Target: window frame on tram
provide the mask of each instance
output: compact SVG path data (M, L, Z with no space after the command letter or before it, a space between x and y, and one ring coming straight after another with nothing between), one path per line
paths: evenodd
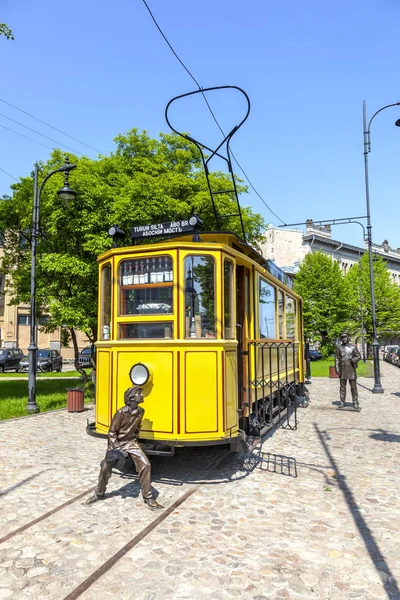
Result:
M235 272L235 263L231 258L223 255L222 258L222 271L223 275L222 279L223 319L222 326L223 324L223 338L231 340L236 339L235 314L235 296L234 292ZM228 266L230 272L227 274L226 267Z
M188 251L182 256L183 276L184 309L183 339L215 339L218 337L217 320L217 283L216 276L218 263L215 256L207 252L198 252ZM213 303L214 307L213 328L211 319L208 327L209 331L202 335L204 329L203 318L207 311L196 313L195 301L201 296L193 284L194 278L191 266L194 266L194 259L204 259L211 259L213 266ZM193 298L187 298L189 294L193 294ZM186 263L191 258L191 264ZM192 311L195 314L193 319ZM189 275L189 268L191 272Z
M277 327L277 288L273 284L260 274L259 273L257 290L258 308L258 339L272 340L276 339ZM274 336L266 335L266 336L262 334L261 317L262 308L261 295L261 289L262 283L273 291L273 309L272 313L274 321ZM268 302L267 304L272 304L272 302Z
M176 334L176 324L177 288L176 284L177 259L176 252L171 252L165 251L154 253L145 252L139 255L134 254L120 260L117 266L117 283L116 300L118 309L116 320L115 335L118 340L149 339L175 339ZM133 263L136 271L128 274L132 278L127 281L123 279L127 274L125 267L131 266L131 272ZM154 335L154 330L163 331L164 336ZM158 272L151 268L154 264L159 265ZM145 272L143 266L145 264L151 267ZM130 301L132 308L129 313L127 308ZM139 301L135 297L135 291L138 291ZM139 284L135 279L135 275L139 277ZM145 277L147 273L147 278L141 280L141 276ZM159 298L156 294L159 289ZM164 294L168 290L169 294ZM129 295L133 296L129 300Z
M113 312L113 281L112 266L111 262L106 262L102 267L100 273L100 280L101 292L100 296L101 300L99 326L99 340L109 340L112 335L111 328L112 328ZM107 283L106 275L108 272L108 281ZM106 324L106 316L108 316L108 321ZM105 287L108 283L108 287L106 291Z

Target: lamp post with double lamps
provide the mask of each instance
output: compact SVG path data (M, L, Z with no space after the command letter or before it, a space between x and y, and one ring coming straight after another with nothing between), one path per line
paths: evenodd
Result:
M400 105L400 102L392 103L381 108L373 114L367 126L366 105L364 100L363 107L364 152L365 183L366 193L367 223L367 239L369 258L370 289L371 299L371 307L373 331L373 340L372 345L373 353L374 375L374 382L373 393L383 393L380 377L379 352L379 343L377 338L376 315L374 288L373 259L372 254L372 230L370 214L370 200L369 185L368 162L368 155L371 151L370 130L371 124L374 118L382 111L388 108ZM400 126L400 119L395 122L396 126Z
M31 246L31 283L30 306L30 344L28 348L29 352L28 402L26 408L27 412L32 413L39 412L39 408L36 402L37 349L36 299L36 265L37 243L39 235L40 211L40 197L43 188L48 179L57 173L64 173L64 187L57 191L57 194L62 201L66 203L75 198L76 194L69 186L69 174L71 170L75 169L77 165L69 163L68 157L65 157L65 161L64 165L49 173L44 179L39 188L38 183L39 168L37 163L35 164L34 179L34 191L32 225Z

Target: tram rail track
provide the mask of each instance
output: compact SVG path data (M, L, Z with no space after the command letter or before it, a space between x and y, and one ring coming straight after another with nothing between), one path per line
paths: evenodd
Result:
M129 541L85 579L74 588L63 600L74 600L78 598L106 573L122 558L154 530L201 487L206 483L200 482L195 484L176 500ZM80 500L85 496L94 491L94 486L87 489L76 496L7 534L0 539L1 544L22 533L58 512ZM203 479L210 479L213 474L217 472L232 460L234 454L229 452L224 456L204 474Z

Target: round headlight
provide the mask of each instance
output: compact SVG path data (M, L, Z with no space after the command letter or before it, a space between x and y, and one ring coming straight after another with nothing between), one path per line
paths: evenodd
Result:
M148 381L150 377L150 373L148 369L145 365L141 363L137 363L131 368L130 373L130 378L133 384L136 385L141 386L145 385Z

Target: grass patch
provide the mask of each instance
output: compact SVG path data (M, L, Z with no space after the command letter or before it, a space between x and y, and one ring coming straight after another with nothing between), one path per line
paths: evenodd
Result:
M69 371L58 373L60 372L37 372L37 378L81 378L81 376L78 371L74 370L75 371ZM3 378L21 379L25 378L26 380L28 377L28 372L23 373L9 372L4 373L0 373L0 380ZM85 369L88 376L90 375L91 369Z
M27 382L23 380L17 379L13 381L0 381L0 420L4 420L27 415L26 409L26 405L28 401L28 391ZM82 387L81 380L72 382L65 380L60 380L56 378L50 380L37 380L36 400L41 412L45 412L66 407L67 403L67 389L76 386ZM85 386L84 397L85 403L94 401L94 388L91 381Z
M334 366L334 362L331 358L329 359L324 359L317 361L312 361L310 365L311 369L311 377L329 377L329 367ZM357 372L358 377L373 377L373 365L371 361L364 363L361 360L358 365Z

